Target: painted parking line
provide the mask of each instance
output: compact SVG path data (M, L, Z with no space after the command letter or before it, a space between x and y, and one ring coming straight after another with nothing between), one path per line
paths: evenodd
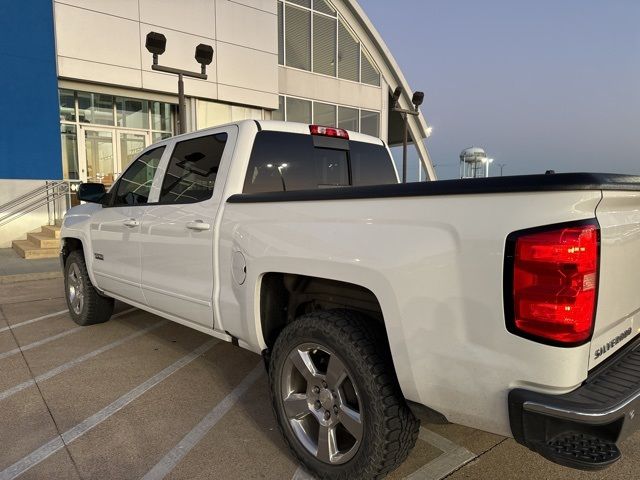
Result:
M419 434L419 438L424 441L443 452L440 456L425 465L411 474L406 476L404 480L440 480L472 460L476 458L475 454L440 435L421 426ZM316 477L314 477L300 466L295 472L291 480L312 480Z
M419 434L419 438L443 452L440 456L425 465L411 474L405 477L405 480L440 480L472 460L477 456L465 448L432 431L421 426Z
M27 381L21 383L4 391L0 392L0 401L5 399L15 394L40 382L47 380L76 366L85 361L95 357L107 351L117 347L127 342L169 323L165 320L138 331L123 338L115 341L88 353L71 360L39 375Z
M67 330L55 335L50 336L38 341L22 346L13 349L2 353L0 353L0 359L3 359L12 355L32 349L64 337L77 332L85 327L74 327L74 328Z
M234 405L240 398L260 377L264 375L264 364L261 362L224 398L169 452L144 476L142 480L160 480L165 478L176 466L218 422Z
M27 325L43 320L50 318L55 317L68 312L66 308L65 310L60 311L49 314L32 319L4 327L0 328L0 333L6 331L11 330Z
M15 348L6 352L0 353L0 359L2 359L18 353L22 351L23 352L35 348L73 333L74 333L86 327L77 326L71 329L29 344ZM111 316L112 319L117 318L137 309L135 307ZM45 317L33 320L40 320L46 318ZM13 325L8 328L13 329ZM66 313L69 310L65 310ZM32 323L33 321L27 321Z
M96 413L60 435L53 438L51 440L7 468L0 472L0 480L12 480L21 475L61 449L67 444L72 442L92 429L113 415L174 373L190 363L209 350L221 340L211 339L178 360L130 391L120 397Z

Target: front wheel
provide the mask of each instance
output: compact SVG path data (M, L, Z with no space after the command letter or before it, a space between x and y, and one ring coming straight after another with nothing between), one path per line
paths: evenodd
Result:
M277 338L272 352L269 372L273 406L281 430L292 452L309 470L321 479L360 479L381 478L402 463L414 445L417 438L419 423L408 408L398 386L387 345L382 339L381 327L372 320L354 312L343 310L329 310L304 315L286 327Z
M114 305L114 299L100 294L92 284L88 274L82 250L75 250L68 255L65 264L64 278L65 284L65 296L70 315L74 322L82 326L86 326L106 322L112 316Z

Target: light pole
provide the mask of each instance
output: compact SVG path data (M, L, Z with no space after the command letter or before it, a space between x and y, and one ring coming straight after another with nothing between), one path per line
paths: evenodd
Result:
M423 103L424 93L419 91L414 92L412 99L413 109L402 109L399 105L399 99L403 91L402 87L398 86L394 91L392 97L392 110L401 114L404 122L403 145L402 183L407 183L407 156L408 134L408 115L418 116L419 114L418 108Z
M164 66L158 64L158 57L164 53L166 48L166 38L163 34L155 32L149 32L146 37L145 47L153 56L152 70L178 75L178 133L185 133L186 129L186 114L183 76L205 80L208 78L206 71L206 66L212 63L213 57L213 49L210 45L202 44L197 45L195 52L195 59L201 66L201 72L195 72Z
M487 158L482 162L485 163L485 177L488 178L489 176L489 167L492 162L493 164L494 159L492 158Z
M503 176L503 171L504 167L508 164L504 163L499 163L497 164L500 169L500 176Z

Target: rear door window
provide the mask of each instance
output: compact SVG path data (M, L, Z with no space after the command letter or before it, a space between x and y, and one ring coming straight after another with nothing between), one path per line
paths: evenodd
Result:
M381 145L370 144L361 142L349 141L349 150L326 148L314 146L313 136L283 132L263 131L256 135L243 190L246 193L254 193L298 190L392 183L397 183L397 177L387 150Z
M163 182L159 199L159 203L167 204L200 202L211 198L213 191L220 163L228 137L227 133L219 133L183 141L176 144L172 153Z

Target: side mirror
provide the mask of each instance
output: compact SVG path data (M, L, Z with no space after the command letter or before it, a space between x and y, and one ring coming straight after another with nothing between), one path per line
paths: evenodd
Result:
M78 186L77 196L80 201L88 202L93 203L101 203L106 193L105 185L101 183L83 183Z

